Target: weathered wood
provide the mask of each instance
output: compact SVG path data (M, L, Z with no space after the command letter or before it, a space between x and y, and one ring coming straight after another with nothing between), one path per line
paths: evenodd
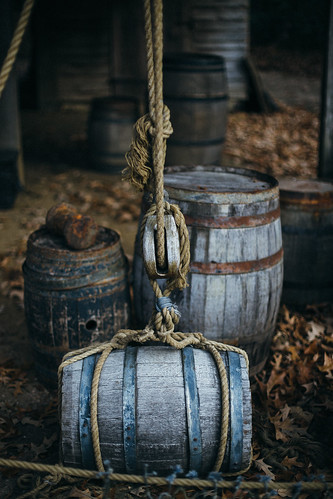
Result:
M220 164L223 145L225 139L227 120L227 101L228 97L226 76L226 72L223 58L208 54L197 54L184 53L166 55L164 59L164 101L170 110L173 133L170 137L167 144L166 165Z
M130 472L143 473L145 463L153 471L167 475L177 463L187 472L190 468L189 416L186 410L186 385L181 351L165 346L137 346L135 366L135 396L132 409L135 416L133 423L136 429L136 443L133 458L137 464ZM98 396L98 419L101 450L103 460L109 459L111 468L116 472L129 472L126 463L123 438L123 410L124 392L123 384L125 351L112 351L107 359L101 374ZM220 433L221 415L221 391L220 380L214 359L207 351L189 348L194 357L194 374L199 406L199 425L202 448L199 473L204 474L212 470L216 457ZM79 361L64 368L62 384L62 413L61 418L62 434L61 439L62 459L66 465L82 466L83 458L79 432L79 396L83 362ZM244 357L239 355L240 368L230 379L229 354L221 353L226 366L229 382L239 384L240 389L233 393L234 403L240 406L240 411L237 415L231 412L230 419L227 451L223 465L223 471L231 470L233 465L230 461L230 452L233 446L232 430L240 421L242 425L239 470L248 466L251 457L251 398L249 386L249 379Z
M130 149L133 133L133 127L139 116L139 104L137 100L133 98L121 97L106 97L93 99L88 125L88 142L90 161L94 168L112 173L118 173L127 165L125 157L126 152Z
M321 126L319 142L319 159L318 176L322 178L333 178L333 7L332 2L328 2L329 8L327 40L327 47L324 68L322 85L321 104Z
M191 262L188 277L189 287L173 293L172 298L178 306L182 315L178 327L181 332L200 331L209 339L234 343L245 349L249 355L251 376L263 367L268 355L270 343L275 327L282 288L283 268L281 226L279 214L279 198L277 181L271 177L253 171L220 167L199 167L188 169L177 167L168 169L165 178L165 187L169 194L170 202L177 203L184 214L189 232L191 252ZM154 304L154 295L142 263L138 237L136 245L133 269L134 303L136 318L141 327L148 323Z
M333 182L319 180L285 179L280 179L281 220L284 251L284 279L282 300L286 303L302 305L333 301Z
M56 387L57 381L57 370L63 356L69 350L83 347L97 341L105 341L111 338L119 329L128 327L130 319L130 301L126 262L120 243L119 235L110 229L100 228L96 243L92 248L80 251L70 251L61 237L49 234L46 229L42 228L31 235L28 241L27 256L23 267L25 312L27 324L33 345L36 371L42 382Z
M246 75L244 70L243 61L247 56L249 51L249 0L243 0L236 1L230 0L213 0L208 2L203 0L187 0L188 7L187 7L190 29L183 34L188 37L188 46L190 46L192 51L197 52L215 54L221 56L225 59L227 72L230 101L231 105L246 98L247 94L247 88Z

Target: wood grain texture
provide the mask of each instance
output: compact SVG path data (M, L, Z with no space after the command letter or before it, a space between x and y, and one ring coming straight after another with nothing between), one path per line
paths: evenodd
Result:
M170 201L178 204L189 220L188 227L190 240L191 262L188 278L189 286L182 291L176 291L171 295L182 315L177 329L186 332L200 331L209 339L233 343L245 349L249 355L251 376L263 367L268 355L270 342L276 323L282 289L283 269L281 223L278 210L279 200L274 179L239 170L223 170L222 166L219 171L194 170L171 173L165 176L165 184L170 196ZM143 266L139 244L137 240L134 258L133 273L135 314L139 325L143 327L149 320L154 304L154 295ZM241 225L235 222L241 218Z
M284 278L282 299L286 303L302 305L327 302L333 302L333 263L332 259L333 249L333 181L309 180L297 180L281 179L280 183L281 199L281 217L284 252Z
M145 464L149 465L149 470L167 475L176 464L180 464L186 472L189 465L189 452L184 380L181 352L170 347L155 345L138 347L136 365L136 395L135 400L137 473L143 473ZM116 472L126 472L123 443L122 399L123 379L124 351L113 351L107 359L102 371L99 387L98 400L98 418L102 458L110 460L112 469ZM202 446L202 467L199 474L205 474L212 470L216 457L220 433L221 415L221 391L220 380L214 360L209 353L198 349L193 349L199 403ZM82 467L82 459L78 428L78 417L79 395L82 360L65 368L62 383L61 446L63 463L70 465ZM251 458L251 398L248 373L244 358L240 356L241 368L239 373L242 389L240 393L234 394L240 400L244 425L243 436L242 467L247 467ZM229 466L230 432L223 469L227 470ZM227 354L222 353L226 366L228 372Z
M34 351L35 365L39 377L43 383L53 386L57 385L57 370L64 354L70 350L87 346L95 342L101 342L110 339L116 331L129 325L131 308L127 275L127 266L118 235L109 229L100 228L96 245L85 251L71 251L60 236L50 234L44 227L32 234L29 239L26 260L23 267L25 316Z

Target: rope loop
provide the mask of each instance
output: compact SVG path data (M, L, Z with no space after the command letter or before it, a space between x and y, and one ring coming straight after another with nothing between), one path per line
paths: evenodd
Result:
M123 180L129 181L137 190L142 191L145 187L152 190L151 182L153 175L153 140L157 132L156 126L151 115L148 113L138 119L133 128L133 136L129 151L125 155L127 166L123 171ZM166 152L166 141L173 132L172 125L170 121L170 109L164 104L163 109L163 165Z

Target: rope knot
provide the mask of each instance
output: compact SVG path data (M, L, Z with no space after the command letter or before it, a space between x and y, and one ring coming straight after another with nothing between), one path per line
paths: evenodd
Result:
M173 128L170 119L170 111L168 107L164 104L163 105L163 139L168 139L173 132ZM152 119L151 121L151 125L149 129L149 132L152 137L155 137L157 132L156 126L154 124Z

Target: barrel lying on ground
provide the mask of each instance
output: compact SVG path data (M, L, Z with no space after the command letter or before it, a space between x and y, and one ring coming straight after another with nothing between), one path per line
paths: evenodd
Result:
M150 472L154 471L160 474L169 474L175 465L180 465L185 472L195 470L201 475L213 470L219 447L221 427L223 390L229 390L229 421L227 445L222 470L226 472L236 472L248 467L251 459L251 399L248 372L244 356L234 352L220 352L227 371L228 387L222 387L216 364L210 352L190 347L180 350L161 345L141 346L111 351L102 369L98 389L98 416L99 440L103 462L108 459L113 472L143 474L145 464ZM76 466L96 470L92 442L89 397L95 361L95 354L83 360L77 361L65 367L62 375L61 450L64 463L69 466Z
M165 187L169 194L170 202L178 204L184 215L189 232L191 251L191 262L188 277L189 287L171 295L182 315L179 324L179 330L186 332L200 331L209 339L235 344L246 350L249 356L251 376L263 367L268 356L271 339L274 332L281 297L283 273L283 258L279 202L278 182L272 177L250 170L220 167L197 167L193 168L173 167L167 169L165 177ZM154 305L154 295L143 265L138 232L133 269L135 315L141 327L147 324Z
M129 326L130 316L130 300L127 276L127 265L118 234L110 229L100 227L96 243L93 247L85 250L70 250L62 237L49 233L46 228L35 231L28 239L26 260L23 266L24 282L24 299L26 320L33 347L37 374L41 381L48 385L57 386L57 370L64 354L70 350L87 346L96 341L107 341L120 329Z

